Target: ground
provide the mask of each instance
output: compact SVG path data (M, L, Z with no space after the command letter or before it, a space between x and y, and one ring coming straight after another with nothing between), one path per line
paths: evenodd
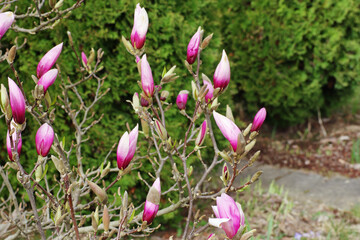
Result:
M258 137L257 148L262 151L259 165L255 166L252 172L260 169L264 170L263 182L258 183L248 190L234 196L242 205L250 227L258 230L255 239L292 239L296 236L302 239L359 239L360 233L360 191L358 187L360 183L360 119L357 115L345 111L330 118L314 119L310 120L304 125L289 128L285 131L276 131L264 129L264 133ZM175 240L179 234L174 228L167 231L158 233L151 239L167 239L173 235ZM223 240L223 231L209 227L209 230L196 239L206 239L211 232L216 232ZM211 210L203 214L212 215Z

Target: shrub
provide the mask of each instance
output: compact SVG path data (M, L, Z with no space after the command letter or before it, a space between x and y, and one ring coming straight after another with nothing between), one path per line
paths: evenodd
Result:
M232 69L238 69L233 72L232 79L236 81L239 91L234 98L238 101L242 101L250 112L253 112L261 106L267 107L269 115L274 122L287 123L301 123L319 109L324 110L328 113L337 107L350 97L353 90L360 80L360 21L359 16L360 10L358 1L348 0L337 1L333 0L325 1L320 0L290 1L257 0L253 1L242 0L235 1L220 1L220 9L228 5L228 10L222 13L221 31L227 36L223 44L232 51Z

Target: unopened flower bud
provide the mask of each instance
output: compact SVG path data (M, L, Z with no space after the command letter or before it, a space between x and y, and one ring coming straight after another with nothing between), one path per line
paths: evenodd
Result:
M1 86L1 111L4 113L7 120L10 120L12 116L12 113L9 99L7 91L4 85L2 83Z
M257 113L254 118L251 129L251 132L258 131L261 127L266 117L266 110L265 108L261 108Z
M228 181L230 178L230 173L226 164L225 162L224 165L225 166L223 166L221 179L226 187L226 184L227 186Z
M141 82L142 88L146 96L150 98L153 96L154 92L154 82L153 77L149 63L148 63L146 54L144 54L140 62L141 62Z
M147 224L151 224L156 215L158 211L159 207L161 192L160 180L161 179L157 178L152 187L151 187L147 196L144 208L142 220L147 222Z
M8 78L9 90L10 100L10 104L14 121L18 124L23 124L25 121L25 99L20 89L17 85L12 79Z
M135 153L138 136L138 125L136 125L136 126L130 133L126 132L124 133L119 142L117 150L117 164L119 169L122 170L126 169L130 163Z
M146 35L148 28L149 21L147 12L146 12L145 8L141 8L140 4L139 2L136 6L134 17L134 23L133 28L131 34L131 42L133 47L137 49L141 49L144 45L146 39Z
M37 77L39 78L45 74L46 72L50 70L57 60L62 50L63 44L64 43L60 43L47 52L42 58L39 63L37 67Z
M180 91L177 97L176 101L177 107L178 105L179 110L184 110L186 107L186 105L188 97L189 92L187 90L183 90L181 91Z
M39 85L43 86L43 92L46 93L47 89L54 83L57 77L58 71L57 69L52 69L48 71L38 80L37 85Z
M149 102L143 97L142 96L140 102L142 107L148 107L149 106Z
M161 101L165 101L169 95L169 92L165 90L161 92L160 99Z
M87 68L88 62L88 60L86 55L83 51L81 54L82 62L85 68Z
M0 40L3 37L6 32L11 26L15 18L15 15L11 12L3 12L5 13L0 13Z
M198 135L195 141L195 145L197 146L201 146L203 143L206 135L207 129L207 124L206 120L204 120L200 128L200 130Z
M6 145L9 158L12 161L14 161L13 157L12 150L11 146L13 146L14 149L17 141L17 150L13 150L19 155L20 155L22 147L22 141L21 134L20 134L18 139L17 136L16 130L12 123L10 124L11 132L7 131ZM13 145L11 145L11 144L10 133L12 137L12 141Z
M193 64L195 61L197 57L199 49L201 37L201 29L199 26L199 28L195 34L194 34L189 43L187 49L187 59L186 59L189 64Z
M227 56L225 50L223 50L221 61L219 63L215 71L213 79L214 81L214 88L219 88L221 92L225 90L227 87L229 83L230 79L230 64Z
M141 122L142 130L146 138L150 137L149 136L149 125L146 120L141 119Z
M205 96L205 102L207 103L214 97L213 92L214 92L214 88L211 82L210 83L210 79L204 74L202 74L203 83L207 88L207 92Z
M154 119L155 127L156 130L159 136L163 141L167 140L167 132L165 128L162 124L161 122L156 119Z
M42 156L45 157L46 157L49 152L51 147L53 143L54 137L54 132L52 127L46 123L44 123L38 130L36 134L35 140L37 153Z

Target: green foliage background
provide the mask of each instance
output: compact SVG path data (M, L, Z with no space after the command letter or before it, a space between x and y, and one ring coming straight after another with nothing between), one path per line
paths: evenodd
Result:
M146 43L146 51L156 84L158 83L164 67L168 69L173 65L178 65L177 72L181 77L174 83L166 85L164 89L171 91L168 102L175 103L177 93L183 89L190 90L192 78L185 68L183 62L186 57L187 43L200 25L205 29L205 35L215 33L210 45L203 53L201 71L211 78L221 56L222 48L227 51L231 64L231 82L227 92L221 98L220 112L224 113L226 103L241 103L249 114L248 121L258 109L264 105L267 109L269 121L280 125L284 125L302 122L319 109L328 111L336 108L350 96L353 87L359 83L360 61L360 3L356 0L315 0L293 1L255 0L251 1L239 0L169 1L160 0L156 1L139 1L147 10L150 22ZM91 140L82 146L86 167L98 166L113 144L118 142L126 128L124 123L129 122L131 127L139 122L130 105L124 101L131 99L133 93L140 90L136 82L140 80L133 57L126 51L121 42L121 34L129 40L132 27L134 10L137 1L106 0L108 1L86 1L86 5L74 11L70 17L63 20L51 30L47 30L34 35L22 34L9 30L1 41L2 49L9 48L17 36L21 40L27 38L29 43L18 52L15 63L30 98L30 91L35 85L30 76L36 73L37 63L46 52L60 42L64 42L64 49L57 63L61 66L63 77L69 76L74 81L79 78L75 55L70 48L66 32L71 31L78 55L83 50L88 56L91 48L105 50L103 74L108 76L103 89L112 88L109 93L94 110L98 117L104 112L104 119L89 132ZM34 137L38 126L27 114L28 126L23 135L23 149L22 160L28 163L27 168L31 169L36 160ZM57 120L55 126L57 134L66 137L67 148L74 138L73 134L74 130L70 120L64 115L64 111L59 108L56 112ZM173 127L168 130L173 137L183 137L184 132L178 130L183 128L188 121L173 107L167 114L167 122ZM139 186L135 172L123 179L121 184L124 189ZM14 77L5 61L0 66L2 74L1 82L7 85L6 76ZM79 90L83 94L90 97L96 82L90 82ZM7 159L5 143L5 126L2 122L0 126L3 131L1 159ZM20 12L25 12L27 7L33 1L25 0L17 3ZM58 85L54 84L49 91L53 98L62 92ZM151 170L150 164L145 164L141 171L144 176ZM32 23L33 19L17 21L19 25L26 26ZM137 190L133 196L142 200L146 193ZM109 158L115 167L116 155L114 151ZM189 101L189 110L194 105L193 101ZM236 116L240 110L236 108L234 112ZM141 150L146 142L140 142ZM222 135L218 134L218 139L223 140ZM73 1L64 4L70 5Z

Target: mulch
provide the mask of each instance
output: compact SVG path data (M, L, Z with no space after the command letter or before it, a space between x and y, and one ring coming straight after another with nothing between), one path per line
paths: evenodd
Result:
M344 121L342 117L333 117L324 124L327 133L325 137L317 122L312 123L297 129L290 129L284 132L277 134L275 138L267 137L265 132L265 137L258 137L256 148L261 150L261 156L259 160L265 163L275 165L298 169L307 169L327 176L336 173L353 178L360 177L360 163L353 163L352 158L353 145L360 137L360 124L348 123ZM295 137L289 137L294 136L294 132L297 133ZM300 134L306 132L307 134ZM311 131L311 125L313 129Z

